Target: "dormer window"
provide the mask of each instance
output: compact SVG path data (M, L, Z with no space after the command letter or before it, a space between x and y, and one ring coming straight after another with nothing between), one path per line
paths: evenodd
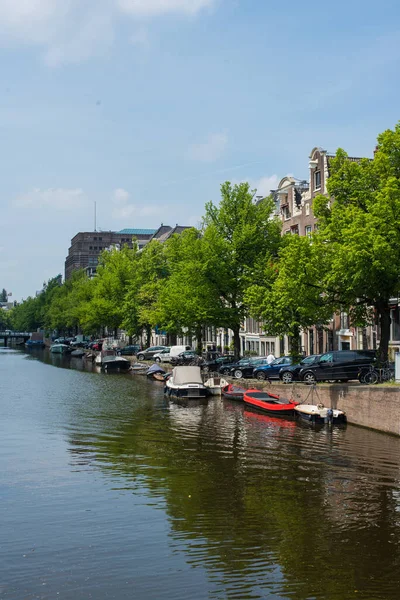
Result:
M314 174L314 189L317 190L321 188L321 171L316 171Z

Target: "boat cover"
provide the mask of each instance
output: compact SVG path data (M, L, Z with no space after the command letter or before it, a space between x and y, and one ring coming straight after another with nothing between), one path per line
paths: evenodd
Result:
M153 364L147 371L147 375L153 374L156 373L165 373L165 370L161 368L158 364Z
M173 385L184 385L190 383L203 384L200 367L196 366L178 366L173 369Z

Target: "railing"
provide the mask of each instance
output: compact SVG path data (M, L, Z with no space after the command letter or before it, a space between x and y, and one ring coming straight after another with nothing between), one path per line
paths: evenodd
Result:
M6 330L4 331L0 331L0 337L28 337L32 334L29 332L15 332L10 330Z

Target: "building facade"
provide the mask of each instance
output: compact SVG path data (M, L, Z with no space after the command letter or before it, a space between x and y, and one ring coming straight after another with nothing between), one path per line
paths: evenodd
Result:
M139 249L143 247L149 241L156 231L155 229L125 229L118 232L82 232L78 233L72 238L71 243L65 263L65 280L69 279L74 271L80 269L86 269L90 277L94 274L97 267L99 256L103 250L113 247L121 247L126 244L131 248L133 247L133 240L137 242Z

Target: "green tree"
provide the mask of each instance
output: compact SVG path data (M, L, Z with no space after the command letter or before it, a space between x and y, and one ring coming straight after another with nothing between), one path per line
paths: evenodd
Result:
M326 324L332 316L333 308L328 299L321 291L319 283L326 269L325 256L321 246L313 244L309 237L294 236L284 236L283 245L279 253L279 261L267 263L264 270L264 275L260 280L249 287L247 297L252 313L262 320L267 333L271 335L287 335L291 342L291 353L294 359L298 359L301 353L300 340L300 330L316 324Z
M203 227L204 245L204 254L207 266L207 277L213 286L215 303L222 302L222 312L219 316L219 326L232 328L234 339L234 350L237 357L240 353L240 326L249 312L250 307L246 297L247 288L263 269L266 263L275 259L281 242L281 224L277 218L273 218L274 205L272 199L265 199L256 205L253 201L254 193L250 191L249 184L243 183L236 185L226 182L221 187L221 201L218 207L211 202L207 204Z
M332 303L339 309L348 310L353 324L364 324L370 322L372 306L380 329L380 360L387 360L390 335L390 298L399 295L400 286L400 123L392 130L388 130L379 135L377 150L373 160L364 159L360 162L351 161L343 150L338 150L336 156L331 165L331 173L328 183L329 195L334 198L333 202L321 195L314 200L314 211L319 220L319 232L314 241L322 246L328 265L321 283L321 288Z
M8 296L7 292L5 288L3 288L0 294L0 302L4 302L4 303L8 301Z
M179 236L174 236L165 243L165 251L169 272L168 278L164 281L159 293L158 306L158 323L169 332L180 334L185 332L189 335L195 335L197 343L197 350L200 355L202 348L202 330L204 325L211 324L217 324L223 317L224 306L213 283L208 276L209 268L205 251L205 242L199 231L194 228L185 231Z

